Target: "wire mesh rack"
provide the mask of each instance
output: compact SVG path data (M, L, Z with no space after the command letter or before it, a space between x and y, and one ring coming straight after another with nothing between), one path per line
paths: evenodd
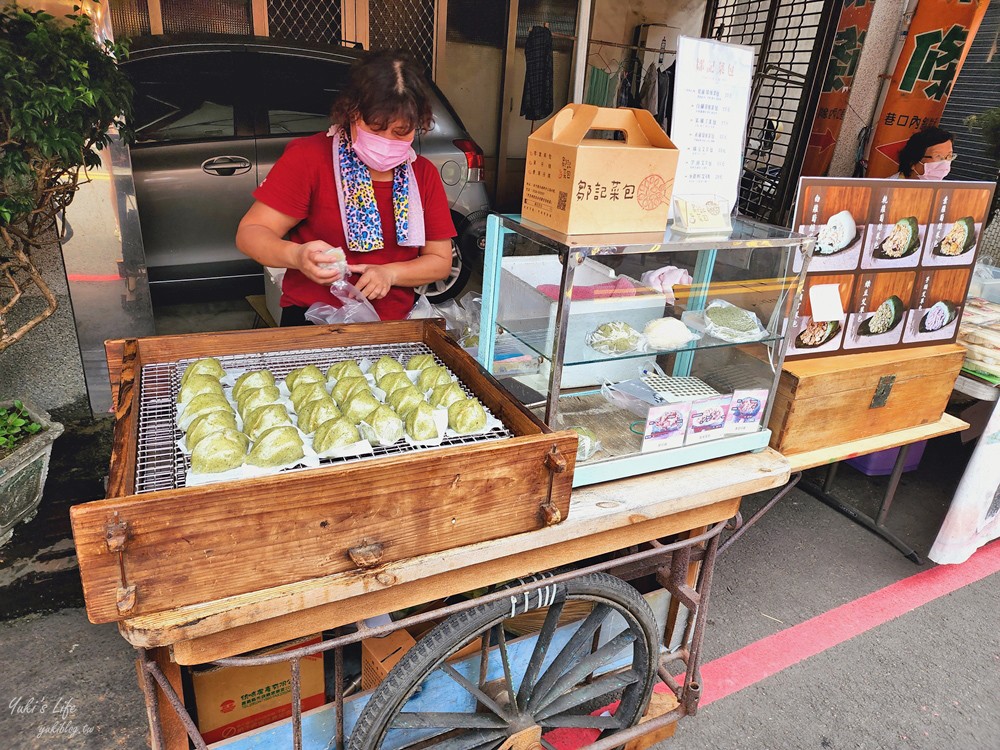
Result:
M136 494L184 487L191 461L177 445L183 434L176 425L176 402L184 369L195 359L182 359L175 362L149 364L142 368L140 383L140 401L135 488ZM403 343L245 354L216 357L227 372L268 369L277 380L283 379L292 370L312 363L324 371L337 361L375 359L388 355L402 362L417 354L435 354L426 344L411 342ZM403 441L390 446L374 447L371 453L360 456L324 458L319 461L322 466L327 466L513 437L513 433L505 425L483 434L445 437L439 446L413 446ZM459 384L469 397L477 395L459 379ZM435 355L437 365L447 365ZM282 471L300 471L301 466Z

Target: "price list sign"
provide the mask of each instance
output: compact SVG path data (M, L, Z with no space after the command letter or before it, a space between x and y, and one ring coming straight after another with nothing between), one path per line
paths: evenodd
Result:
M671 138L681 151L674 191L675 196L717 195L727 200L731 207L736 205L742 162L742 147L749 105L753 66L753 48L710 40L681 36L678 43Z

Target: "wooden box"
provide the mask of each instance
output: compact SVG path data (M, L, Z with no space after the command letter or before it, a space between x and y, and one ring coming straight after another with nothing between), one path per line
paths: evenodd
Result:
M73 506L71 519L88 614L93 623L110 622L351 570L375 571L389 562L534 530L567 518L578 437L572 430L554 433L527 411L453 341L446 336L440 321L425 320L159 337L108 343L112 382L118 384L115 433L107 499ZM508 428L513 437L331 465L260 478L135 494L142 366L207 356L399 343L422 342L434 352Z
M965 350L960 345L948 344L934 347L858 354L791 362L785 362L769 424L772 434L771 446L785 456L939 421L946 406L963 361Z

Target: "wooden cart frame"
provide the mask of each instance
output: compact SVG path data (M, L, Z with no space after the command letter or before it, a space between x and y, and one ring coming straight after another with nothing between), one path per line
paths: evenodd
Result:
M552 485L562 480L558 468L548 467L549 490L535 499L538 519L527 527L473 543L377 559L339 569L308 569L296 580L144 612L130 597L124 566L116 602L120 632L138 651L138 669L147 707L154 750L181 750L191 741L197 749L207 747L183 703L179 667L209 663L226 666L289 662L292 689L291 746L297 750L304 746L300 664L303 658L325 651L333 651L336 729L331 738L338 748L345 748L343 648L358 641L442 617L449 618L426 638L455 621L509 601L512 615L547 604L551 613L566 592L610 574L624 581L653 573L672 597L664 642L680 644L671 652L643 637L636 641L654 655L651 677L667 685L669 699L639 724L616 727L615 733L589 746L603 750L646 736L645 748L679 717L696 713L701 690L699 664L715 559L722 530L737 521L741 496L783 485L789 477L789 465L779 454L767 450L575 490L559 524L543 506L553 502ZM365 627L367 618L487 586L499 586L519 576L533 576L469 602L416 615L382 627ZM234 656L246 651L354 623L356 632L295 650L266 656ZM538 726L516 726L514 721L500 748L546 747ZM499 654L514 705L518 705L503 644L482 639L480 667ZM115 522L109 520L105 554L128 540L114 537ZM467 687L481 704L490 702L486 682ZM611 558L569 573L561 569L600 556ZM130 344L110 345L109 362L119 361ZM129 384L124 381L118 414L128 407ZM564 449L565 435L538 435ZM84 516L76 512L73 524L79 549L82 537L77 526ZM636 720L642 715L652 682L648 683ZM593 659L598 643L596 636L586 653ZM397 677L398 664L383 683L383 688ZM672 663L685 674L677 680L669 668ZM322 469L300 474L323 475ZM390 342L398 331L384 334Z

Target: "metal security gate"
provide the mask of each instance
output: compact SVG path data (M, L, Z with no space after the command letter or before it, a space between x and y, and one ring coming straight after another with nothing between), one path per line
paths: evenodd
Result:
M742 214L775 224L784 224L795 197L796 185L808 142L813 113L821 91L821 83L829 58L842 3L858 0L714 0L709 6L702 35L722 41L754 47L756 58L745 144L745 157L739 196L739 209Z
M448 0L112 0L110 7L113 31L117 38L188 32L269 36L292 41L329 44L360 43L366 48L402 48L433 73L440 63L438 39L443 39Z

